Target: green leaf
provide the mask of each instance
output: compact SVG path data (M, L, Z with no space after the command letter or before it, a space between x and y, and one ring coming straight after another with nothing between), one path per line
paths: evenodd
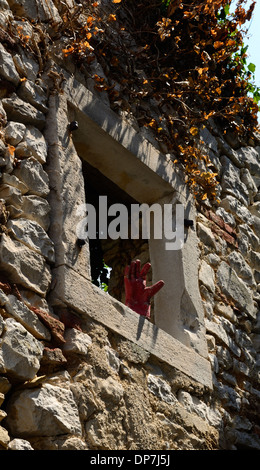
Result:
M251 63L248 65L248 70L253 73L254 73L256 68L255 64Z

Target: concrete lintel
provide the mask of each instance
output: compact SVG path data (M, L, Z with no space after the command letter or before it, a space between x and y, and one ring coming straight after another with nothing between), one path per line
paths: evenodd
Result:
M192 349L187 347L164 331L157 327L147 320L131 310L105 292L95 286L89 281L67 266L63 265L53 270L53 275L56 282L54 289L51 293L49 300L52 305L66 305L72 308L83 316L87 315L120 335L142 347L142 348L166 363L174 367L193 379L207 387L212 389L212 375L210 362L206 358L201 356Z
M129 124L121 118L73 77L68 76L64 86L64 92L71 107L71 120L79 121L79 129L73 132L73 141L80 156L85 159L93 166L97 168L116 184L138 201L151 203L173 191L179 192L179 200L184 203L187 197L187 190L182 173L175 167L170 157L161 153L146 139Z

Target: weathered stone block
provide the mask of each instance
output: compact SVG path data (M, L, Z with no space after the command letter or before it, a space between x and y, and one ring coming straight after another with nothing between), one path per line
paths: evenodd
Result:
M81 435L81 426L77 406L72 393L68 388L64 388L46 383L44 383L41 388L23 390L13 395L10 401L8 408L7 424L13 436L25 437L30 436L55 436L65 434Z
M242 280L240 280L235 272L227 263L223 261L220 265L216 276L219 287L222 291L227 297L232 299L237 306L243 311L247 313L250 317L255 318L256 316L256 309L254 304L253 299L252 293Z
M5 129L5 137L7 142L14 146L15 146L21 142L24 136L26 130L26 126L24 124L17 122L10 121L7 125Z
M48 110L47 105L46 107L47 101L47 96L44 90L38 85L34 83L29 80L24 80L21 84L18 91L18 94L21 99L27 102L28 102L36 108L40 110L41 112L46 113Z
M42 133L36 128L32 126L27 126L26 132L25 133L24 140L27 145L27 147L31 152L31 153L39 162L43 164L46 163L47 153L47 145L44 137Z
M240 170L234 166L231 162L226 156L221 157L222 169L221 185L223 193L230 194L235 197L243 204L248 205L249 203L249 194L246 185L241 181L240 176Z
M43 256L28 248L23 244L15 240L11 240L11 238L3 234L0 244L0 265L2 269L10 275L10 280L15 283L20 284L42 295L46 294L51 280L50 268L46 263Z
M50 219L49 215L50 211L50 206L47 200L46 200L41 197L32 195L25 195L23 199L21 208L23 212L23 216L30 220L37 222L45 231L49 229Z
M74 328L69 328L67 329L66 329L64 337L66 342L65 343L63 347L63 350L64 354L72 353L77 354L83 355L87 355L89 346L92 344L92 340L89 336L88 334L81 332Z
M147 378L148 389L156 396L161 400L164 401L169 404L173 405L177 403L177 399L172 392L171 389L170 385L161 377L153 375L154 374L149 374Z
M30 443L26 440L17 438L11 441L8 446L8 450L20 450L18 451L25 450L34 450Z
M200 267L199 272L199 281L207 287L210 291L214 293L215 291L215 274L213 268L206 263L207 262L203 260Z
M17 86L20 81L20 79L19 75L16 70L13 60L12 55L5 50L4 46L0 43L0 76L5 79L15 84Z
M7 226L10 232L15 239L24 244L30 248L43 256L50 262L54 262L55 258L54 245L43 228L36 222L26 219L20 218L16 220L8 220Z
M51 337L50 333L46 327L41 323L36 314L29 309L24 303L20 301L13 295L8 295L8 301L5 305L5 308L9 315L22 324L32 335L38 339L50 341Z
M14 175L26 184L29 189L30 194L33 194L42 197L46 197L49 193L49 181L47 173L43 169L42 165L35 158L31 157L20 162L19 167L14 170Z
M17 15L23 16L30 19L35 20L37 19L41 21L51 20L57 22L61 21L58 11L54 4L52 0L43 1L43 0L10 0L9 4L14 14Z
M28 125L29 124L38 127L39 129L43 129L45 122L45 115L30 104L18 98L16 93L9 98L2 99L2 103L7 115L8 120L21 122Z
M17 380L23 381L28 380L33 378L39 369L40 365L40 361L43 351L43 345L36 339L18 322L11 318L7 318L5 321L5 330L0 340L0 371L3 373L8 373L9 375Z
M260 176L260 163L258 150L257 150L259 147L256 148L247 146L249 147L243 147L237 150L236 152L239 159L246 168L248 168L251 174L254 175Z
M4 173L2 176L2 180L3 184L12 186L20 190L22 195L28 192L29 190L28 186L17 178L14 174L11 175L7 173Z
M234 216L234 217L239 219L239 220L248 224L251 225L253 224L253 218L251 214L247 208L243 205L235 198L232 196L228 195L221 201L220 206L224 208L227 212L231 212Z

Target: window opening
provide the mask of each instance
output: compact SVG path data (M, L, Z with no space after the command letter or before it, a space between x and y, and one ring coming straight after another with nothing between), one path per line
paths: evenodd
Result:
M129 237L126 239L119 238L115 240L108 237L104 239L99 238L99 196L106 196L108 209L113 204L121 203L127 208L129 216L129 227L130 225L131 204L138 204L138 202L86 161L81 159L85 186L86 202L93 205L96 211L96 217L97 225L96 227L97 239L89 239L91 274L92 282L100 288L106 291L113 297L125 304L124 276L124 269L133 259L140 259L142 267L145 263L150 262L150 257L148 239L141 239L141 228L140 230L140 239L132 239ZM152 267L147 276L147 286L152 285ZM152 298L151 305L151 321L154 321L154 305ZM115 218L113 217L108 217L108 225Z

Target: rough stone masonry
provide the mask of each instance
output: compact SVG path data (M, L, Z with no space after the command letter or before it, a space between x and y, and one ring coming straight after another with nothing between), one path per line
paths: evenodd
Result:
M212 121L200 134L201 142L220 178L218 205L207 203L196 213L195 230L199 247L198 291L203 307L203 320L200 331L207 343L207 353L200 364L209 363L212 383L205 384L203 373L193 376L178 357L184 352L184 361L191 365L198 352L173 340L175 354L173 360L159 342L161 334L171 349L171 337L146 321L146 341L151 340L152 347L135 339L134 328L138 328L139 317L107 294L91 287L86 298L81 292L79 279L91 285L87 246L81 251L76 247L71 226L61 231L73 208L74 192L81 168L73 142L65 124L70 121L68 108L59 109L56 119L63 133L63 140L57 141L57 133L50 112L50 105L57 96L64 96L64 83L75 76L79 86L74 92L84 89L95 96L96 110L107 109L107 122L113 118L105 91L97 96L90 78L58 53L55 43L45 64L39 47L41 32L34 22L37 17L46 33L49 25L61 24L64 8L75 9L78 3L73 0L56 1L47 0L0 0L0 124L0 229L0 450L123 450L158 449L162 450L237 449L260 450L259 398L260 308L260 136L245 146L229 133L223 135ZM67 270L74 284L68 285L55 275ZM196 345L195 327L189 318L187 330ZM120 252L117 247L111 255L115 265L120 264ZM143 138L144 132L135 122L135 133ZM127 329L114 317L129 321ZM58 294L58 289L67 290L71 296ZM65 157L70 151L69 167ZM16 29L18 36L11 34Z

